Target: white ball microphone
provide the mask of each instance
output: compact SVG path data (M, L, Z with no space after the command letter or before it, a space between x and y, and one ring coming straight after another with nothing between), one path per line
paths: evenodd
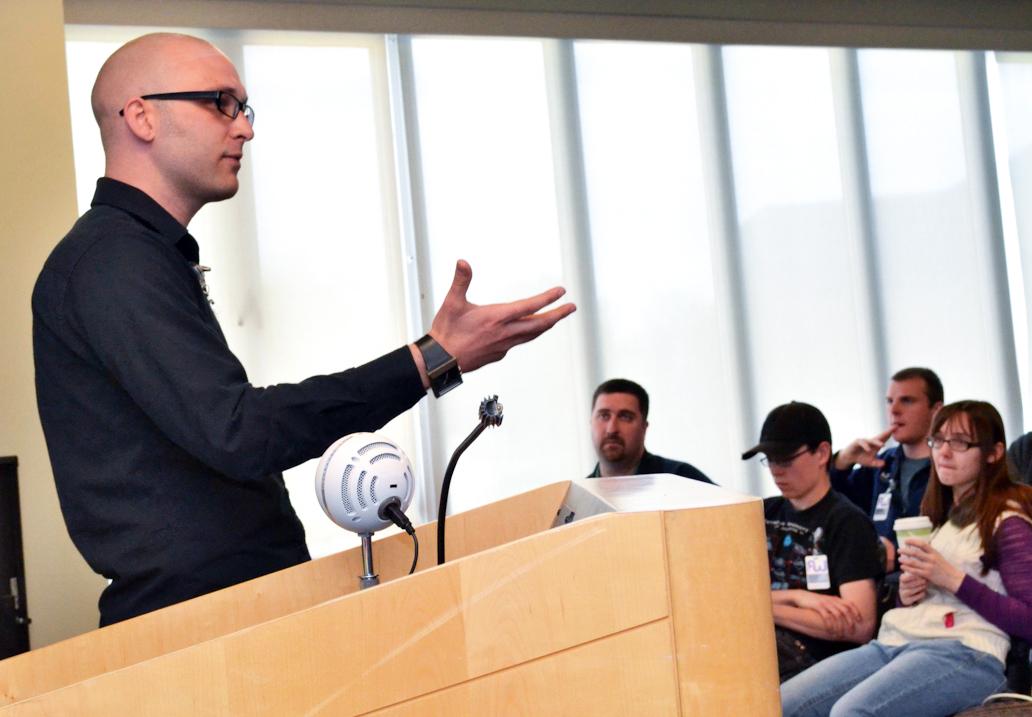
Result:
M329 518L339 526L360 535L362 542L364 574L359 578L362 589L379 583L378 575L373 571L371 534L395 523L415 539L414 528L404 513L412 500L414 485L413 470L409 459L394 442L378 434L363 432L348 435L334 442L324 453L316 470L315 489L320 506ZM415 555L418 560L418 542Z

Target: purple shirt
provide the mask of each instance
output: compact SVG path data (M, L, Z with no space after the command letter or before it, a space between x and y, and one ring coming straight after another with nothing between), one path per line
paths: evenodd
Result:
M1007 596L996 592L970 575L965 576L956 596L988 621L1008 634L1027 640L1032 640L1032 524L1020 517L1012 516L1002 521L995 533L997 565Z

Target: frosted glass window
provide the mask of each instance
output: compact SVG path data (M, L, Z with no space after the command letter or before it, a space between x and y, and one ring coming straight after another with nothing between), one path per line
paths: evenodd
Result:
M406 343L400 265L396 256L397 236L392 229L391 152L380 140L382 128L377 125L376 84L386 81L377 75L379 42L366 46L309 47L272 44L245 45L243 52L249 95L256 112L255 137L249 148L254 166L254 207L257 230L256 284L261 358L252 378L257 384L296 380L361 364ZM286 472L293 502L306 525L311 550L321 553L338 550L354 540L324 517L312 489L315 460ZM382 433L396 440L411 457L415 455L411 412L387 424Z
M872 349L862 344L856 326L862 298L853 295L852 266L842 188L828 52L822 49L740 47L723 50L733 168L739 220L748 341L754 373L756 437L764 416L775 406L795 399L816 405L828 418L836 445L873 432L883 419L873 414L862 354ZM766 471L767 493L775 491Z
M1016 232L1018 251L1012 273L1012 293L1023 305L1024 311L1015 310L1015 336L1018 343L1019 368L1024 374L1024 430L1032 430L1032 400L1028 388L1032 379L1032 347L1029 342L1032 331L1032 204L1028 199L1032 194L1032 53L996 53L996 64L1000 85L1000 106L993 108L1002 115L999 125L1004 135L995 139L1006 149L1005 161L1011 185L1009 194ZM1022 319L1025 325L1017 324Z
M440 304L451 283L456 258L467 258L475 272L469 299L481 304L523 297L563 282L541 42L533 40L501 40L414 38L413 49L435 307ZM464 386L438 403L443 443L449 454L476 424L479 401L486 394L498 394L505 408L504 425L486 432L461 459L451 491L450 508L456 512L546 483L587 475L590 469L576 451L579 435L587 429L587 408L574 404L572 388L579 374L570 327L561 325L532 344L515 348L504 361L466 376Z
M577 42L575 49L598 307L603 378L624 377L640 382L650 392L651 410L646 444L649 451L694 464L721 485L742 489L741 447L731 444L729 426L735 421L736 408L725 400L734 377L728 374L718 325L702 175L691 46L644 43ZM576 415L588 431L587 410L582 407Z
M967 164L956 56L951 52L866 50L859 53L863 108L876 227L878 264L886 316L885 333L890 368L924 364L934 369L943 381L947 401L972 397L992 401L1007 417L1010 400L998 357L1004 349L996 332L994 281L990 268L988 227L972 204L972 192L981 191Z
M79 215L88 210L96 187L96 180L104 174L105 161L98 127L91 110L90 99L93 85L100 68L109 55L120 46L122 42L81 40L66 42L66 51L75 171L77 200Z

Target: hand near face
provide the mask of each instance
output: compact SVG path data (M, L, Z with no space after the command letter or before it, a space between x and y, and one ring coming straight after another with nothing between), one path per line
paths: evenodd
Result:
M858 607L851 602L840 597L805 591L801 591L795 599L796 607L814 610L821 618L825 627L835 639L841 639L853 633L862 620L862 616Z
M926 541L915 538L908 538L900 548L898 560L903 573L913 575L922 578L928 582L955 594L962 583L965 573L948 561Z
M559 321L575 311L575 305L568 303L541 313L536 313L565 295L565 289L556 287L529 298L502 304L477 305L467 301L466 294L472 279L472 269L467 262L460 259L457 263L451 288L433 320L430 333L457 361L461 371L468 372L501 359L515 346L532 340L554 326Z
M835 467L840 470L844 470L856 464L868 467L880 468L884 466L884 461L877 457L878 452L883 448L893 429L889 429L871 438L858 438L837 454Z
M899 589L900 602L905 606L910 606L924 599L927 594L928 581L924 578L904 571L900 576Z

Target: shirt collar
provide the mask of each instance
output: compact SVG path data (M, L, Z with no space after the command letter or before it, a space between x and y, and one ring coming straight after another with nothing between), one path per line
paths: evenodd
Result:
M125 211L156 232L168 244L175 247L187 260L194 264L199 263L199 250L197 242L175 218L151 197L139 189L123 182L106 177L102 177L97 180L97 186L91 206L106 205Z

